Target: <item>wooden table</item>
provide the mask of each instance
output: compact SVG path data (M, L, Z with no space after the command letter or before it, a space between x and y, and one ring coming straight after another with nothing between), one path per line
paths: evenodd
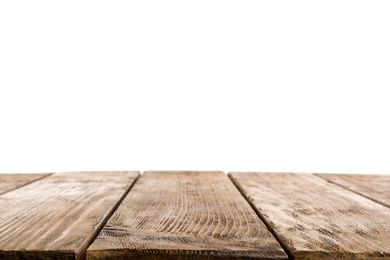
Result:
M211 259L390 259L390 175L359 175L249 172L237 172L226 174L222 172L166 171L145 172L141 175L135 171L116 172L75 172L28 174L0 174L0 259Z

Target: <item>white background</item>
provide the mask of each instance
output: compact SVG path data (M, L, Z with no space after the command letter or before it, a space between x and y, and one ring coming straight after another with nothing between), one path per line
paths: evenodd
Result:
M353 173L390 173L390 127L389 123L390 101L390 1L233 1L227 0L165 1L38 1L0 1L0 172L36 172L82 170L167 170L286 171Z

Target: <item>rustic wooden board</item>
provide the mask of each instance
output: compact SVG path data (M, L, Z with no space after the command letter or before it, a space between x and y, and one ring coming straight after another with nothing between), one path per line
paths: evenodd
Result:
M87 250L87 259L97 259L116 258L125 259L129 258L140 259L210 259L219 258L228 259L232 258L239 259L255 258L262 259L287 259L286 255L278 243L269 232L253 210L226 175L222 172L147 172L142 175L93 243Z
M288 250L287 251L297 259L381 259L390 257L390 209L336 185L330 183L314 175L300 173L229 173L230 177L237 186L256 209L259 214L276 236Z
M71 173L58 173L37 181L21 188L4 194L0 196L0 258L19 259L35 258L40 259L50 259L54 258L63 259L80 259L84 257L85 251L114 210L120 201L128 191L131 185L138 176L138 172L75 172Z
M385 206L390 207L390 175L352 174L314 174L321 177L332 183L336 184L373 200Z
M24 186L35 181L48 176L51 175L48 173L44 174L44 173L40 174L0 174L0 195L13 190Z

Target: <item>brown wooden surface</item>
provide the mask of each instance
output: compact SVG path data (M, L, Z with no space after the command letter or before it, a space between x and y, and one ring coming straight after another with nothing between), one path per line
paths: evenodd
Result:
M314 175L294 173L230 173L229 175L243 193L248 199L282 243L288 247L290 253L294 254L296 259L383 259L382 257L390 258L390 209L336 185L330 183Z
M93 243L87 251L87 259L125 258L170 259L178 259L197 258L201 259L230 258L286 259L286 255L278 243L269 232L253 210L226 175L221 172L147 172L142 175Z
M385 206L390 207L390 175L368 174L314 174L321 177L328 181L336 184L373 200Z
M46 259L58 258L63 259L82 258L85 250L95 237L100 229L111 214L120 200L126 193L138 175L138 172L76 172L72 173L58 173L32 183L16 190L11 191L0 196L0 258L15 259L27 259L31 258Z
M35 181L48 176L51 174L47 173L43 173L41 174L0 174L0 195L13 190L24 186Z

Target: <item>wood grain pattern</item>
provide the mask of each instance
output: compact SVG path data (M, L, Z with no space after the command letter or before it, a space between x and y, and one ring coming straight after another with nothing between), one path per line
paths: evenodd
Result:
M316 176L320 176L328 181L336 184L373 200L377 202L390 208L390 175L366 174L315 174Z
M31 258L42 259L78 259L83 258L86 249L95 237L119 202L127 192L130 186L138 176L138 172L75 172L73 173L57 173L16 190L7 193L0 196L0 258L19 259L27 259Z
M297 259L390 259L390 210L383 206L336 185L330 183L314 175L294 173L229 173L230 177L255 208L282 243L288 247L290 253Z
M217 258L228 259L232 258L237 259L287 259L284 251L226 175L222 172L146 172L141 176L128 195L107 223L97 238L87 251L87 259L112 259L116 258L125 259L131 258L136 259L213 259Z
M0 174L0 195L13 190L24 186L35 181L48 176L51 174L49 173L43 173L41 174Z

